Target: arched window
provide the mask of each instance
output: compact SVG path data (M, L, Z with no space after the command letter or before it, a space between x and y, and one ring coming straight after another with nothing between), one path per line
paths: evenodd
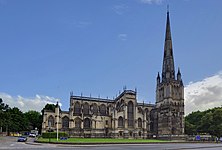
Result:
M96 103L93 103L92 107L92 111L94 115L97 115L98 113L98 107Z
M155 129L154 122L155 119L154 118L155 111L153 108L152 111L151 109L149 114L151 115L149 115L150 119L150 127L147 129L150 129L151 132L154 132Z
M100 107L100 115L105 116L106 114L106 107L103 103Z
M91 122L89 118L85 118L84 121L84 128L90 128L91 126Z
M142 119L140 118L138 118L138 127L141 128L142 128Z
M75 120L75 128L81 128L81 119L77 118Z
M81 107L79 102L76 102L74 105L74 115L80 115L81 113Z
M54 117L53 116L49 116L48 120L48 124L49 128L52 127L56 126L55 125Z
M88 115L89 113L89 104L88 103L84 103L83 108L83 113L84 115Z
M147 122L148 121L150 116L150 114L148 108L145 109L146 117Z
M123 122L123 117L121 115L118 119L118 127L123 127L124 123Z
M62 128L69 128L69 118L66 116L62 118Z
M134 105L132 101L130 101L129 103L128 101L127 114L128 118L127 116L128 119L128 127L134 127Z

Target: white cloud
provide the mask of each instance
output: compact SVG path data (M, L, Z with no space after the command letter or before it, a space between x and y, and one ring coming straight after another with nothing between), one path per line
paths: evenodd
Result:
M164 0L140 0L141 3L148 4L162 4Z
M127 34L123 33L122 33L118 35L118 38L123 41L126 41L127 39Z
M209 109L209 108L218 107L222 106L222 72L220 72L210 77L208 77L200 81L196 82L191 82L187 85L185 87L185 113L186 115L194 111L199 111L197 110L203 111ZM4 103L9 105L12 109L12 107L17 107L24 112L31 110L41 111L47 103L54 104L58 101L60 101L60 99L48 96L40 95L37 94L35 97L23 97L19 95L17 96L12 96L6 93L1 93L0 91L0 98L2 98ZM119 38L123 40L126 40L127 36L127 34L119 34ZM60 105L61 107L61 102Z
M0 93L0 98L2 98L3 102L4 103L10 105L8 106L12 108L14 107L18 107L21 111L26 112L30 110L41 111L47 103L51 104L55 104L61 100L53 97L52 97L40 95L37 94L35 97L28 97L30 98L19 96L21 95L16 96L12 96L6 93ZM62 105L59 102L60 106Z
M121 15L122 15L128 11L129 10L129 6L128 6L125 4L122 4L118 5L113 6L113 8L112 8L116 14Z
M190 82L185 88L185 114L188 114L194 111L198 111L199 110L201 111L206 110L210 108L216 107L220 107L222 104L222 72L220 72L217 74L206 78L201 81L195 82Z

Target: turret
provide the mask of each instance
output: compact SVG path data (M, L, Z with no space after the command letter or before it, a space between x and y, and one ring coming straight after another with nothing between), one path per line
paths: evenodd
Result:
M178 81L181 83L179 84L183 86L183 82L181 76L180 68L178 68L177 78L177 82Z
M158 71L157 80L157 84L160 84L160 76Z
M60 107L58 103L58 100L57 103L55 107L55 111L56 117L59 115Z

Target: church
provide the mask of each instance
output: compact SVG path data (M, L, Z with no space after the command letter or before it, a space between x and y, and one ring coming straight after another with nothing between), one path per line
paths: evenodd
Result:
M69 137L76 137L119 138L147 138L170 139L181 139L185 137L184 132L184 88L180 70L175 71L171 33L169 11L167 11L166 29L165 38L162 70L162 74L158 74L156 80L156 103L154 104L139 103L137 99L137 91L124 89L125 90L114 99L106 99L89 97L79 96L74 96L71 92L70 97L70 106L69 111L62 111L57 103L55 111L44 110L44 113L42 127L42 132L47 132L51 130L57 131L57 126L59 131L68 133Z

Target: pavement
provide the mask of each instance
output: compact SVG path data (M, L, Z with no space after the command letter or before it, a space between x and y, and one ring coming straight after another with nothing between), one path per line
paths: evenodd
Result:
M17 142L17 138L15 137L0 137L0 150L6 149L9 150L21 149L22 150L28 149L49 150L63 150L67 149L84 150L115 150L136 150L134 149L141 150L190 150L194 149L197 150L222 150L222 143L172 143L163 143L159 144L155 143L149 144L121 144L110 144L84 145L76 145L58 144L38 143L34 142L35 138L28 138L28 140L26 143L22 142Z

